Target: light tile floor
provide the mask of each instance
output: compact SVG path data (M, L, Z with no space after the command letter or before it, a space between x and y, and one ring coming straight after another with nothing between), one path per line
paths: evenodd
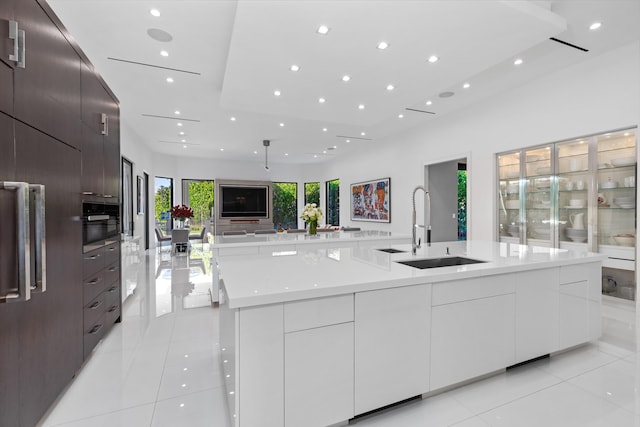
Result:
M38 427L230 427L218 357L218 310L209 305L210 255L206 250L193 250L191 260L150 252L142 261L136 275L123 278L127 286L137 288L123 305L123 322L117 325L99 345L75 379ZM436 396L411 402L352 421L356 427L434 427L446 426L467 427L640 427L640 386L639 319L633 305L607 298L603 306L603 337L598 341L574 350L532 363Z

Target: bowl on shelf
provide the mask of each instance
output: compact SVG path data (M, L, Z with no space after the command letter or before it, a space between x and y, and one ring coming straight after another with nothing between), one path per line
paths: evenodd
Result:
M505 205L506 209L517 209L520 207L520 203L519 199L510 199L512 200L507 200L505 201Z
M637 160L633 157L620 157L622 158L617 158L610 161L612 165L616 167L631 166L635 164Z
M549 226L541 225L539 225L535 226L535 225L531 227L531 230L536 238L547 239L550 237L550 230Z
M606 169L611 167L612 165L609 163L599 163L598 165L598 169Z
M626 233L628 234L617 234L612 236L614 240L618 245L627 246L634 246L635 244L635 235L630 233Z
M629 196L625 197L617 197L613 198L613 204L622 208L628 209L636 207L635 206L635 198L632 196Z
M569 207L572 208L584 208L586 205L586 200L582 199L570 199L569 202Z
M585 242L587 239L587 230L585 229L567 228L565 230L565 234L568 239L574 242Z
M616 181L606 181L599 184L599 186L600 189L610 189L617 188L618 186L618 182Z

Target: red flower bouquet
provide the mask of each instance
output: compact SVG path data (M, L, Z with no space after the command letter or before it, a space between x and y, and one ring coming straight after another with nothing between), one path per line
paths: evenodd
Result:
M186 205L182 204L183 205L178 205L171 207L170 212L171 218L181 221L183 221L189 218L193 218L194 214L192 209Z

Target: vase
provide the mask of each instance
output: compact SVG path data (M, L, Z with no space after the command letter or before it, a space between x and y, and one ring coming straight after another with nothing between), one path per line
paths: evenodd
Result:
M312 235L317 235L317 222L309 222L309 234Z
M185 220L183 219L176 219L176 224L175 222L176 229L184 229Z

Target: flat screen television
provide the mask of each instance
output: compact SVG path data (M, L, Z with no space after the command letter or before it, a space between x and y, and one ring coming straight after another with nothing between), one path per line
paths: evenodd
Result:
M220 214L220 218L269 218L269 211L268 201L269 190L267 186L238 186L224 185L220 187L222 204Z

